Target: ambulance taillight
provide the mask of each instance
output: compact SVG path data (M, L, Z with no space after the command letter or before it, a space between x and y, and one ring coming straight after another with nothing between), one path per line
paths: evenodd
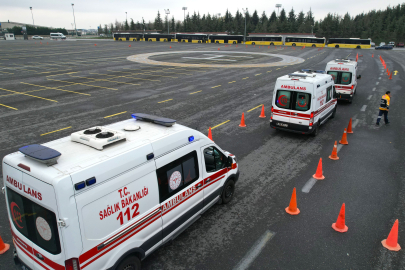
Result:
M313 116L314 118L314 114L312 111L310 115L309 126L313 126L314 119Z
M274 110L272 105L271 108L271 114L270 119L273 119L273 112Z
M68 270L80 270L80 267L79 262L77 258L72 258L70 259L65 261L65 269Z

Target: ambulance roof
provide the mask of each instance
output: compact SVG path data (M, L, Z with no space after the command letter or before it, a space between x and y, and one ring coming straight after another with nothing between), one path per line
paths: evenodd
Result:
M31 172L25 172L44 181L49 183L73 173L84 170L89 167L112 159L130 151L134 153L133 158L139 160L138 164L132 164L132 168L147 161L146 155L152 153L157 157L181 146L189 143L189 137L193 136L195 141L208 138L198 131L192 129L179 124L168 127L157 124L130 119L108 125L103 127L122 132L126 134L126 139L107 146L102 150L98 150L87 145L72 141L70 136L46 143L41 144L62 153L56 164L49 166L38 161L26 157L20 152L16 152L8 155L4 158L4 162L16 167L20 163L29 167ZM141 128L136 131L126 131L125 128L131 125L136 125ZM142 154L142 158L138 157Z
M326 71L322 71L323 72L322 74L321 71L309 71L308 72L296 71L296 72L285 75L278 78L277 81L285 82L288 81L296 81L313 84L318 84L321 82L330 82L328 81L332 79L331 75L327 74L324 73Z
M337 59L333 60L327 63L327 67L329 65L342 65L357 66L357 62L355 60L351 59Z

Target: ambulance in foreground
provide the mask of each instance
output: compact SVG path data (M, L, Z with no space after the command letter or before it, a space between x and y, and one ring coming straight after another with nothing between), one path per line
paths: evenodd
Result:
M323 71L302 70L301 72L295 72L278 78L275 85L272 102L271 112L270 127L281 130L304 134L311 134L315 137L318 133L319 127L323 124L330 118L334 118L337 108L337 102L334 90L334 82L332 76L327 74Z
M202 133L175 123L175 120L138 113L131 115L135 118L106 126L98 126L76 132L67 137L39 145L29 145L20 148L18 152L7 155L2 162L7 207L14 245L14 260L24 269L90 270L111 269L123 270L140 269L142 260L163 244L173 239L200 217L207 209L217 203L228 203L233 197L235 185L239 177L239 170L235 156L222 149Z
M327 63L326 68L326 72L332 76L334 80L338 100L345 100L351 103L356 92L357 88L357 80L361 79L361 75L357 75L358 70L358 66L356 60L344 59L337 59L331 61Z

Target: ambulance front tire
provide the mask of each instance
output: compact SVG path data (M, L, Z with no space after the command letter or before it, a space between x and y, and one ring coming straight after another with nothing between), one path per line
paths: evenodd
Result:
M117 266L116 270L140 270L141 268L141 263L140 259L137 256L131 255L127 257Z
M224 186L223 189L220 200L219 204L225 204L229 203L232 199L234 194L235 186L235 182L231 179L227 181Z

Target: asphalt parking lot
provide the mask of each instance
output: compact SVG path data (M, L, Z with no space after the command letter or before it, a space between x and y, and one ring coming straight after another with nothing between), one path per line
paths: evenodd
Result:
M144 42L116 42L81 40L77 41L0 41L0 157L16 151L22 146L35 143L39 144L67 136L76 131L98 125L104 125L130 118L131 113L142 112L176 119L179 123L206 133L211 126L214 140L221 147L237 156L241 172L234 199L230 204L214 206L195 223L171 243L159 249L143 261L144 269L240 269L244 265L251 269L405 269L405 256L403 251L396 253L384 249L379 242L386 238L395 220L399 219L399 243L404 246L405 173L404 160L405 146L403 138L405 122L401 109L405 107L405 96L403 92L405 50L384 51L341 49L328 49L233 45ZM327 121L316 138L269 129L269 119L273 89L277 77L302 69L322 70L330 60L347 57L354 58L359 54L359 72L362 76L353 103L339 102L336 118ZM380 98L387 90L391 90L390 126L375 126ZM340 161L328 160L334 142L340 138L351 117L355 123L354 134L349 135L349 145L339 150ZM12 243L4 196L0 196L0 235L6 243ZM315 184L309 192L302 192L303 187L315 172L320 156L324 161L325 180ZM349 231L345 234L338 234L330 226L336 220L342 203L346 203L346 221ZM298 206L302 212L299 216L288 216L285 212L293 187L297 188ZM0 269L16 269L12 259L12 251L0 256ZM253 261L247 263L246 259L255 245L264 235L267 239ZM136 62L141 54L163 53L148 59L163 63ZM383 57L391 71L396 71L390 80L382 68L378 55ZM238 127L243 111L247 128ZM266 109L266 119L259 118L261 105Z

